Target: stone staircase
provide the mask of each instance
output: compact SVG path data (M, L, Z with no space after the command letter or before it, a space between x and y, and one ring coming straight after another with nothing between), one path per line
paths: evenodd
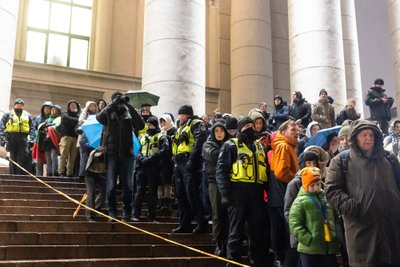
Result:
M72 218L76 205L53 191L29 176L16 176L0 174L0 266L99 266L159 266L168 267L225 266L225 262L203 255L132 229L122 224L107 222L107 218L102 218L94 223L86 222L83 208L76 218ZM204 251L212 253L214 249L211 234L170 234L171 230L177 225L176 211L172 216L158 216L158 222L150 222L142 221L133 225L164 237ZM75 199L80 200L85 191L84 182L74 178L48 177L40 177L46 182Z

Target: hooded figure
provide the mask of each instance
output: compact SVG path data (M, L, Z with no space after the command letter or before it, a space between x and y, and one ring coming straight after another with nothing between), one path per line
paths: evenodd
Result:
M49 117L51 108L53 105L54 104L50 101L45 101L42 105L40 112L40 113L35 119L35 125L36 129L38 128L41 123L45 122L45 120Z
M305 148L305 144L309 141L311 137L315 135L315 134L318 130L322 129L321 125L317 122L315 121L313 121L309 123L306 129L306 135L300 140L296 149L296 153L298 156L303 152Z
M330 203L343 215L346 237L347 250L351 267L356 267L391 266L400 266L400 218L400 208L393 203L400 203L400 191L396 181L394 170L399 170L398 164L395 160L393 166L385 154L382 143L382 133L375 123L365 120L359 120L352 123L350 129L350 149L348 153L347 172L342 169L341 154L331 160L326 180L326 195Z

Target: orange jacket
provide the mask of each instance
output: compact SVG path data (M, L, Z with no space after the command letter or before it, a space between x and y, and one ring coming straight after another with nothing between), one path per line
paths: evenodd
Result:
M287 184L292 180L299 169L298 162L298 158L295 152L295 149L297 144L280 133L278 132L275 139L272 143L272 148L273 152L271 164L271 169L274 173L276 178L281 181Z

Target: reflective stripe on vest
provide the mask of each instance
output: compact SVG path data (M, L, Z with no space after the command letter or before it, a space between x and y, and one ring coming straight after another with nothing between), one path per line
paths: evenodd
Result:
M237 160L232 164L231 181L234 182L256 183L262 184L267 182L267 161L266 154L262 146L258 142L254 142L256 149L255 156L253 153L244 143L239 144L237 138L230 139L235 145L237 149ZM256 157L256 162L254 165L255 159Z
M143 136L140 138L141 150L141 154L145 156L151 156L157 153L159 149L159 140L162 134L160 133L150 136L147 134Z
M29 113L24 110L23 110L21 115L22 116L18 117L13 110L12 112L11 110L9 118L6 124L6 132L11 133L24 133L28 134L30 129L29 122Z
M195 141L191 128L192 123L199 121L199 119L193 119L188 123L180 127L175 135L173 145L173 154L176 155L184 153L189 153L193 150L193 146ZM185 135L189 136L187 141L179 142L180 138Z

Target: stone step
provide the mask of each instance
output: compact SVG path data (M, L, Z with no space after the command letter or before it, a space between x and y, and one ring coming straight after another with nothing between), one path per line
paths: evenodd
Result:
M84 185L84 179L81 179L77 177L55 177L39 176L38 178L43 181L47 182L48 181L53 181L58 182L62 181L63 182L80 183ZM0 181L5 180L13 180L32 181L36 181L37 183L37 180L31 176L25 175L0 175Z
M0 221L0 232L125 232L129 230L133 232L137 231L128 227L128 226L118 223L112 222L98 222L92 223L84 221L64 221L54 222L18 221ZM139 222L135 223L130 223L134 226L152 232L159 232L170 233L172 229L178 226L174 223L145 222Z
M55 193L55 191L43 185L33 186L20 186L6 185L0 184L0 190L3 192L26 192L47 193ZM86 191L84 187L80 188L63 188L59 190L68 195L71 194L77 194L82 196ZM1 193L0 196L1 198Z
M108 244L106 245L16 245L0 246L0 260L7 260L58 259L100 258L129 257L172 257L183 256L198 257L200 254L185 248L174 245L156 244L157 245L137 244ZM211 253L213 252L213 246L196 244L194 248Z
M57 193L43 193L37 194L37 192L0 192L0 195L2 199L21 199L40 200L65 200L66 198L61 195ZM67 194L72 198L78 200L82 198L82 194Z
M83 215L79 215L72 219L72 215L43 215L21 214L0 214L0 220L21 221L67 221L71 220L78 221L85 221L87 220L85 216ZM157 216L157 221L161 222L165 222L172 223L177 222L177 217L163 216ZM106 222L109 218L101 217L97 215L96 221L102 222ZM149 222L148 218L144 217L140 217L141 221L145 222ZM108 212L102 211L106 213Z
M35 180L18 180L2 179L1 182L2 185L17 186L44 186L43 184ZM83 183L78 183L59 181L48 181L47 184L53 187L61 189L62 188L85 188L85 184Z
M149 235L144 233L134 232L115 232L111 233L95 232L68 232L64 233L58 232L0 232L0 245L8 246L11 245L89 245L122 244L168 244L166 241ZM178 234L154 233L165 238L184 244L204 244L213 245L211 234Z
M226 263L222 261L208 257L163 257L141 258L131 258L126 257L122 258L105 258L101 259L97 258L93 259L73 259L51 260L33 260L25 261L21 260L15 261L0 261L0 266L11 267L52 267L56 266L71 267L107 267L111 266L126 267L168 267L223 267Z

